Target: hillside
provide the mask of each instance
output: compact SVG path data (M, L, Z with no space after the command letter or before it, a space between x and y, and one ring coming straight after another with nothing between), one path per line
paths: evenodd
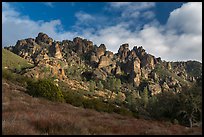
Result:
M28 61L26 59L22 58L19 56L3 48L2 49L2 69L6 69L4 68L11 69L21 69L30 67L34 66L30 63L28 63Z
M14 84L7 80L3 79L2 84L2 96L3 94L2 103L2 127L3 135L49 135L53 134L82 135L94 135L101 134L105 135L110 134L148 135L202 135L202 128L194 127L191 129L187 127L182 126L168 122L164 122L151 120L137 119L132 117L122 116L118 114L110 114L102 112L98 112L90 109L86 109L79 107L75 107L69 104L52 102L41 98L34 98L30 96L25 93L25 89L17 84Z
M130 49L127 43L121 45L117 53L106 50L106 46L102 44L98 46L91 41L77 37L72 40L55 41L46 34L40 32L37 37L18 40L15 46L6 47L2 49L3 89L3 133L6 134L201 134L202 120L202 63L196 61L178 62L168 62L152 55L146 52L142 46ZM23 123L23 126L18 126L19 121ZM45 112L47 116L43 115ZM24 129L27 129L25 133Z

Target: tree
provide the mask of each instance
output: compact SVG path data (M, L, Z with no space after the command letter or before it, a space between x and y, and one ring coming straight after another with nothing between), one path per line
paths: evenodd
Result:
M122 92L118 92L117 96L116 97L115 102L120 105L124 100L125 102L125 97L123 93Z
M95 90L95 86L96 86L95 82L91 80L89 84L89 90L90 92L94 92Z
M147 87L145 87L142 94L142 99L144 104L144 108L146 108L148 103L148 91Z
M116 79L115 88L117 93L120 92L121 84L121 80L120 79Z
M190 129L192 127L193 123L198 121L201 120L202 112L202 87L200 87L196 85L194 85L194 86L189 89L190 88L185 88L179 95L180 99L178 100L180 100L179 105L180 103L180 109L179 114L183 114L183 118L186 119L188 119Z
M97 84L98 89L101 90L104 88L104 87L101 81L100 80Z
M111 85L109 85L111 92L110 98L111 100L114 90L115 92L116 86L116 79L117 78L113 77L111 78L110 79L109 84Z

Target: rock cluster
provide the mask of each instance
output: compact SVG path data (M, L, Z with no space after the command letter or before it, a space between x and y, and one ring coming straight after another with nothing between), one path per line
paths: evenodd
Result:
M74 38L73 41L69 40L55 41L46 34L40 32L35 39L31 38L26 39L22 40L18 40L15 46L6 48L8 49L32 63L36 66L33 68L26 71L28 72L24 75L29 75L36 78L44 77L45 73L40 73L40 68L48 67L47 71L53 76L51 77L57 76L60 80L67 79L64 69L72 66L73 64L78 65L87 65L92 68L91 77L95 79L99 79L104 80L110 75L114 75L119 78L124 76L128 76L128 83L132 84L135 87L147 86L150 93L153 95L163 92L171 91L179 92L184 83L193 82L197 81L195 77L188 74L194 71L189 69L190 63L184 62L170 62L162 61L160 57L157 58L150 54L145 51L142 46L139 47L135 46L131 51L129 48L129 44L126 43L121 45L119 48L118 53L114 53L110 51L107 51L106 47L103 43L99 47L93 44L93 42L79 37ZM182 79L183 81L179 80Z

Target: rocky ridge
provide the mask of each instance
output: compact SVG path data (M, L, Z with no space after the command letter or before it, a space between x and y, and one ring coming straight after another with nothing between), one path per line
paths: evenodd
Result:
M22 40L18 40L15 46L5 47L5 48L22 57L26 59L31 63L35 65L35 67L28 69L24 70L22 74L29 77L37 78L54 77L54 78L62 81L66 81L70 78L67 77L67 71L74 66L78 66L76 70L72 70L75 72L79 69L79 75L88 79L101 80L105 80L109 76L114 76L120 79L125 78L125 80L121 83L129 83L134 87L143 90L146 86L150 94L154 95L161 92L171 91L176 92L180 92L182 87L190 84L194 82L200 77L202 77L202 64L198 62L194 61L180 62L170 62L162 61L160 57L156 58L156 57L150 54L145 51L142 46L139 47L135 46L131 51L129 48L129 44L126 43L121 45L117 54L107 50L104 44L99 45L101 46L94 45L92 41L78 37L74 38L73 41L69 40L55 41L46 34L40 32L35 39L31 38L24 39ZM192 68L191 64L196 64L197 67ZM196 74L192 73L196 71Z

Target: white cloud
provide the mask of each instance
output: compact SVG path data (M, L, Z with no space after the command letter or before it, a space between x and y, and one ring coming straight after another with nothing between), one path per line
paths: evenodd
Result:
M182 7L177 9L172 12L171 13L169 18L168 21L167 25L169 29L173 29L181 33L188 33L201 34L202 32L202 3L200 2L188 2L190 3L183 4L183 6Z
M154 17L154 13L151 11L141 12L149 9L150 9L154 7L155 7L155 3L153 2L112 2L108 5L110 5L110 9L112 10L112 8L121 12L121 17L124 18L140 18L140 17L149 19L153 17Z
M53 2L44 2L44 6L45 5L49 7L53 8L54 6Z
M153 2L110 2L110 6L114 8L118 8L122 9L123 8L127 8L127 10L143 10L154 7L155 5L155 3Z
M2 37L3 41L2 46L15 45L17 41L17 40L32 37L36 37L39 32L43 32L48 34L51 37L56 40L71 39L75 36L77 35L77 33L69 32L58 32L58 28L61 27L62 27L61 22L60 20L52 20L48 22L43 21L34 21L30 19L27 16L26 18L16 11L7 3L3 3L3 7L5 7L2 12Z
M79 13L78 11L75 15L80 22L86 22L93 21L95 18L89 14L81 11Z
M201 3L185 3L179 8L171 12L167 24L162 26L157 21L153 21L153 23L150 23L144 26L142 30L136 31L131 31L127 28L128 24L125 26L120 23L114 26L108 27L99 31L98 35L88 36L96 42L101 43L105 43L108 49L117 52L119 46L123 43L129 43L130 49L136 45L140 46L142 45L146 51L153 55L154 55L168 61L176 61L197 60L202 62L202 33L201 35L202 29L202 7ZM119 3L116 7L119 7L130 4L129 3L123 4Z

